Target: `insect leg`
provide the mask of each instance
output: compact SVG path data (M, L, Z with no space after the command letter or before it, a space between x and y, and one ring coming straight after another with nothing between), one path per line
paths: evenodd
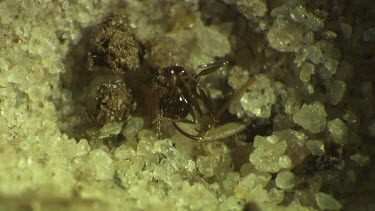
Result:
M225 102L225 103L219 110L216 116L217 119L219 119L221 115L225 112L232 103L238 100L242 97L243 93L246 92L246 91L251 84L255 81L255 77L253 76L251 77L250 77L248 81L234 94L233 94L229 100Z
M205 142L208 141L216 141L233 136L243 131L247 128L247 125L243 123L239 122L230 122L225 124L214 128L208 131L203 135L199 137L199 141Z
M173 122L173 124L177 131L178 131L183 135L191 139L195 140L199 140L202 136L201 134L195 135L190 134L186 132L177 125L176 122Z
M205 68L196 75L199 77L210 74L211 73L216 71L222 67L228 64L228 61L220 61L222 62L217 62L211 63L206 65L198 66L198 68Z

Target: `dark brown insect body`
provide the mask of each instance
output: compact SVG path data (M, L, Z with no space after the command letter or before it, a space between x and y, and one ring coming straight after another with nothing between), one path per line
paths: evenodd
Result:
M190 73L181 66L173 66L162 68L155 74L153 84L152 110L153 116L152 124L156 124L159 139L162 134L161 126L163 121L171 122L178 131L185 136L192 139L202 141L214 141L230 137L243 131L247 128L247 124L240 122L227 122L223 124L219 124L218 120L223 113L228 108L231 103L240 98L247 89L247 87L253 83L254 78L250 78L241 88L238 92L231 96L229 100L221 106L217 113L215 110L214 103L208 91L201 84L200 77L211 73L222 67L227 62L215 63L200 67L204 69L197 74ZM180 127L177 123L183 123L194 124L195 132L192 134L187 132Z
M209 126L215 122L213 102L207 90L201 86L199 77L212 71L212 69L217 69L220 65L215 64L208 67L198 74L193 74L184 69L182 66L172 66L163 68L158 71L154 78L153 91L153 123L157 123L157 128L158 136L161 137L161 125L162 121L168 121L172 122L176 129L184 135L194 139L199 139L201 133L194 135L189 134L182 130L177 124L178 122L195 124L196 123L201 123L202 125L200 130L206 130ZM187 118L190 114L191 118Z
M160 102L159 101L160 109L160 116L176 120L184 118L189 114L190 110L189 105L191 101L191 97L188 90L191 82L186 72L183 67L179 66L172 66L160 70L156 78L156 82L159 86ZM185 81L187 86L184 86L183 80Z

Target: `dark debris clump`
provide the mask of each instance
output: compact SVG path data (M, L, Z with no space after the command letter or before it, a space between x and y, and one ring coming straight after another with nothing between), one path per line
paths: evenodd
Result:
M95 29L90 40L88 56L89 70L92 71L96 71L100 67L106 67L111 69L114 74L121 75L127 71L133 71L139 69L140 65L142 50L142 46L135 36L134 30L130 26L124 16L120 15L112 15L108 20Z
M182 54L176 42L173 38L167 37L156 37L148 42L146 45L147 50L150 54L151 63L155 69L160 69L165 67L184 64L183 57L182 59Z
M98 122L103 125L110 122L117 122L125 120L136 107L136 103L133 99L133 96L130 89L128 89L124 83L120 82L114 83L103 83L98 90L96 97L96 108L97 108L96 112L95 117Z

